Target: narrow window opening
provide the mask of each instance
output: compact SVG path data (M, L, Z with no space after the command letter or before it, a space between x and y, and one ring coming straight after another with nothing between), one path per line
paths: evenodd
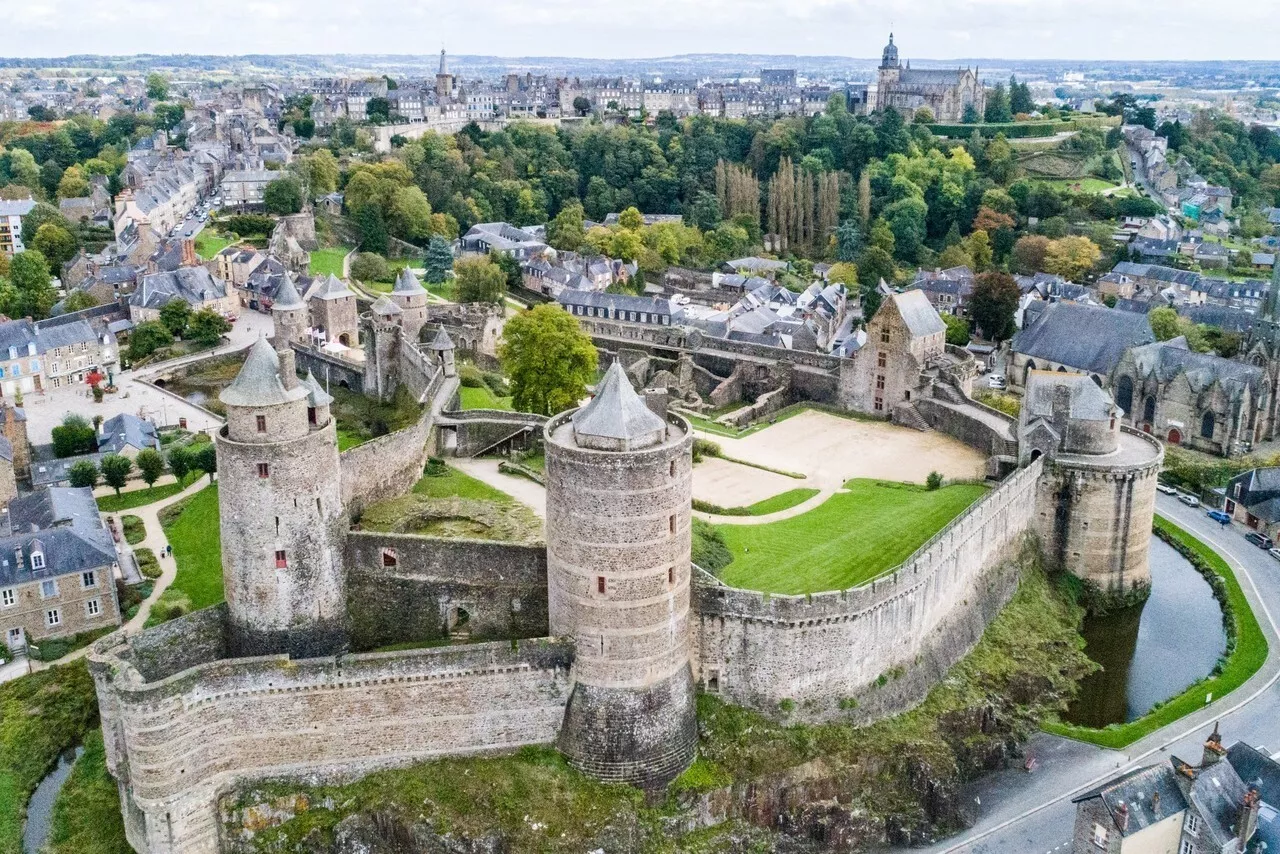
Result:
M672 514L669 518L669 532L673 535L676 531L676 516Z
M269 477L269 463L261 462L257 464L257 474L260 479L264 479Z
M266 415L256 415L256 421L257 431L260 433L265 433L267 429L266 420Z
M280 520L277 515L275 518L275 527L276 535L278 536L280 532Z
M602 595L606 593L606 580L604 576L597 576L597 592Z
M386 548L382 549L382 565L385 567L396 567L398 564L398 557L396 549Z
M668 584L674 583L674 568L669 566L668 571Z
M287 556L285 550L275 550L275 562L276 568L287 568Z
M676 463L674 459L670 463L670 476L675 478L676 474Z

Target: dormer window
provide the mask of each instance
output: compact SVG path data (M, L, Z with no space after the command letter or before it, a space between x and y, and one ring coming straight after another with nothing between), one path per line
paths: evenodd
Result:
M31 567L34 570L44 569L46 565L45 557L42 551L37 551L33 550L30 555Z

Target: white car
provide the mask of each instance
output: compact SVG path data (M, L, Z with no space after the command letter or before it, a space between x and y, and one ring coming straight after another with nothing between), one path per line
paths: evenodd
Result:
M1177 494L1177 490L1172 486L1162 482L1158 482L1156 487L1158 491L1164 494L1171 495Z
M1007 388L1007 384L1004 375L994 374L988 377L988 387L994 389L1003 390Z
M1280 562L1280 548L1273 547L1268 550L1269 555Z
M1179 493L1177 497L1179 501L1190 507L1198 507L1200 503L1199 499L1191 494Z

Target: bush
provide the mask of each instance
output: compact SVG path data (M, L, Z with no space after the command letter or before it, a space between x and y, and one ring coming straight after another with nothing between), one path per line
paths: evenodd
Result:
M703 457L720 457L723 453L720 445L712 441L701 438L695 438L692 450L693 463L697 463L701 461Z
M465 363L458 366L458 375L461 386L469 388L482 388L485 384L485 377L483 372L473 364Z
M695 517L692 521L692 562L708 572L716 574L732 561L732 556L719 530L712 525Z
M144 578L151 579L157 578L161 575L162 570L155 554L150 548L139 548L134 550L134 554L138 565L139 571Z
M509 393L505 380L500 374L492 372L484 372L483 377L484 384L496 395L500 397L508 395Z
M929 490L936 490L942 487L944 481L942 476L938 471L933 471L927 476L926 483L926 488Z
M423 475L431 477L443 477L449 475L449 470L447 465L444 460L438 457L430 457L424 467Z
M361 252L351 261L351 278L366 282L390 280L391 274L389 265L383 257L373 253Z

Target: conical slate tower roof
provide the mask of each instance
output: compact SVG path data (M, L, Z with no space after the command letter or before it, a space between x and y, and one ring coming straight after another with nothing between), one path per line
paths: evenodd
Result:
M290 402L306 396L308 391L299 385L292 389L286 389L280 375L280 358L266 338L259 338L251 348L243 366L236 378L219 396L221 401L228 406L250 407L254 408Z
M307 374L301 385L307 390L309 398L309 405L313 407L326 406L332 403L334 399L323 389L315 378L311 370L308 370Z
M306 307L291 279L286 275L278 290L272 305L272 309L289 310L302 309Z
M330 273L327 278L320 282L313 293L313 297L324 299L332 299L354 295L344 282Z
M382 316L390 316L399 315L404 312L397 304L392 301L385 294L378 297L372 306L373 313Z
M427 292L418 281L415 275L410 271L408 267L404 267L398 276L393 289L393 293L408 295L421 295Z
M581 446L600 449L629 450L642 448L657 444L664 439L666 423L649 408L634 390L619 361L614 361L597 388L595 398L572 415L575 438Z
M455 346L450 337L445 330L443 326L441 326L434 338L428 346L428 349L435 351L453 350Z

